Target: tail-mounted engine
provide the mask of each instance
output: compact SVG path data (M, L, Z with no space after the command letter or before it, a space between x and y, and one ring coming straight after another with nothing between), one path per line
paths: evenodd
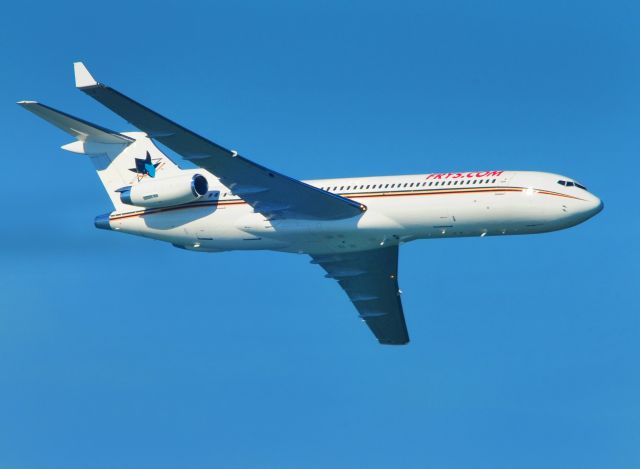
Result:
M135 185L117 189L120 194L120 200L125 204L148 208L155 207L172 206L192 202L198 200L208 192L208 182L206 178L198 173L194 175L183 175L153 180L147 180Z

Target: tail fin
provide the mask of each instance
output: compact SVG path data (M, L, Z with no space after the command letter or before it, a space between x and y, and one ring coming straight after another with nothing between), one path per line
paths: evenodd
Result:
M18 104L76 138L77 140L61 147L68 151L89 156L116 210L127 208L120 200L118 189L135 184L145 178L158 178L175 175L181 171L179 167L158 149L149 137L143 132L118 133L75 117L34 101L20 101Z

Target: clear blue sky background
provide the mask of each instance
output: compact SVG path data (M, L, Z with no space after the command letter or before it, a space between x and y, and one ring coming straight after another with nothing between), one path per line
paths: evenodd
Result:
M2 161L0 253L0 469L225 468L635 468L640 467L639 229L637 175L640 170L640 7L637 1L535 1L519 2L305 2L220 2L10 2L0 16ZM161 243L94 229L93 216L109 211L109 202L88 161L58 149L69 137L13 104L20 99L35 99L106 126L127 131L128 125L73 88L72 61L83 59L98 78L181 123L258 161L297 178L419 173L479 169L547 170L577 178L605 201L605 212L577 228L539 236L425 241L403 246L399 273L412 344L398 348L378 346L340 289L303 257L276 253L191 254Z

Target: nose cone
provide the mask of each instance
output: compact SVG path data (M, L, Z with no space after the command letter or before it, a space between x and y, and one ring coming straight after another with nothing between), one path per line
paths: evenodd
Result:
M587 206L585 211L586 219L590 218L596 215L602 211L604 207L602 200L590 193L590 198L586 202Z

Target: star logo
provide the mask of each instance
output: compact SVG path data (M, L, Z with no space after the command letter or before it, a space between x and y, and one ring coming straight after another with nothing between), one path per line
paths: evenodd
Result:
M152 178L155 177L156 172L156 168L160 165L160 159L152 160L149 152L146 152L146 158L135 158L135 168L130 168L129 170L136 173L138 180L142 179L146 175Z

